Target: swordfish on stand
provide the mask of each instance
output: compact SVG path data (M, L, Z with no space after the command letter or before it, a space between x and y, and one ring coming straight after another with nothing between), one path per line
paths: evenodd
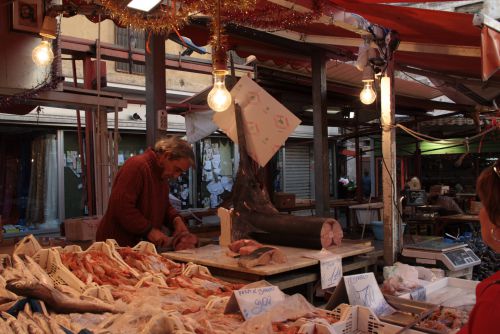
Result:
M266 243L303 248L321 249L340 245L343 235L341 226L335 219L327 217L304 217L280 213L271 202L265 187L261 186L253 172L250 159L247 153L245 136L243 128L243 116L239 105L235 104L236 121L240 156L240 163L231 198L234 209L231 237L232 241L251 238Z

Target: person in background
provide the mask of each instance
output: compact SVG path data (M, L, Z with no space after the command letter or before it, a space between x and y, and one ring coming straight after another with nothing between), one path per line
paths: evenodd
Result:
M479 217L481 226L481 234L484 242L497 253L500 253L500 158L493 166L486 169L482 172L477 181L476 189L483 205L480 211ZM479 283L476 289L476 303L470 314L468 323L457 334L475 334L498 333L500 330L500 271L497 272Z
M159 247L173 247L177 250L196 247L197 237L190 233L177 211L171 204L169 200L169 180L175 179L194 165L195 158L190 144L176 136L169 136L158 141L153 149L149 148L142 154L129 158L120 169L114 181L106 212L97 230L96 241L102 241L109 239L115 239L120 246L133 246L142 240L147 240ZM161 229L166 226L172 233L171 237L167 236Z
M441 195L440 190L432 189L432 186L429 193L428 202L431 205L435 205L440 207L439 214L444 216L449 215L458 214L462 214L464 213L460 206L455 202L453 198L445 195ZM436 189L440 189L439 187Z
M362 185L363 195L365 198L369 198L371 195L371 178L368 171L366 170L365 169L364 174L362 180Z

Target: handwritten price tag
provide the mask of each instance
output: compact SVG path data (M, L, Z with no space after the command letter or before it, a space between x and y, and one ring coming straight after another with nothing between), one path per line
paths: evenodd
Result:
M374 274L370 272L370 273L348 276L344 276L344 280L350 305L362 305L371 308L377 316L388 315L395 312L395 311L387 302L383 296L377 283Z
M337 286L340 281L342 277L342 264L341 257L333 255L334 256L325 257L320 259L321 284L321 288L325 289Z
M245 320L249 319L263 313L276 304L284 300L284 294L275 286L269 286L267 287L257 288L234 291L234 295L239 306L239 308Z

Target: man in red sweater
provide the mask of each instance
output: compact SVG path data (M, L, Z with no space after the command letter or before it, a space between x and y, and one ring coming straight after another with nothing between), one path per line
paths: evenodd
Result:
M134 246L138 242L145 239L160 247L173 246L177 249L194 248L197 242L197 237L189 233L186 226L176 210L169 201L169 180L174 179L194 165L195 158L191 146L185 141L176 136L171 136L160 140L155 145L154 151L149 148L142 154L128 159L116 175L108 205L107 210L97 230L96 240L101 241L108 239L115 239L120 246ZM162 230L163 225L173 232L172 237L168 237Z

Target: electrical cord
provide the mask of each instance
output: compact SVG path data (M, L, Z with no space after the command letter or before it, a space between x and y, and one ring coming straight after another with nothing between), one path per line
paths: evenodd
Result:
M397 199L398 195L396 190L397 190L395 182L389 169L385 161L384 157L382 157L382 163L390 179L391 184L391 188L392 194L396 194L396 197L393 197L393 204L397 211L398 217L399 218L397 223L398 225L398 239L399 239L401 227L400 226L399 221L403 222L403 216L401 211L400 210L399 205ZM381 102L377 97L376 101L376 105L377 109L381 112ZM381 116L379 119L379 125L382 131L384 131L384 126L385 126L382 121ZM398 242L398 248L399 248L399 244L400 242L402 247L402 241ZM389 129L390 128L394 127L391 125L389 125Z

